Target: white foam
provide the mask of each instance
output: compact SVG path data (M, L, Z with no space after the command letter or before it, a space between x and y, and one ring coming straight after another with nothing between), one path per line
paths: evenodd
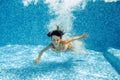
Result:
M74 51L77 53L84 54L88 53L87 52L83 42L79 41L75 41L73 43L74 47Z
M107 2L111 3L109 2L116 2L120 0L104 0L104 2L109 3Z
M23 3L25 7L26 7L33 3L35 6L37 4L39 0L22 0Z
M84 8L86 4L87 3L83 0L74 0L76 1L72 0L45 0L45 3L48 4L49 8L49 11L51 15L55 15L56 17L53 19L51 19L48 25L48 30L50 31L56 29L56 25L60 25L60 28L66 32L66 33L71 31L73 26L73 22L75 18L75 17L72 12L78 9L84 9Z
M109 48L108 51L109 52L113 54L115 56L120 59L120 50L118 49L113 48Z

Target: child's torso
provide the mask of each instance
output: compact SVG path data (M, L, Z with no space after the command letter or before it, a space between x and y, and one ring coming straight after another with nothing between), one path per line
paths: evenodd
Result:
M66 43L62 42L60 44L56 46L53 44L52 45L52 50L56 52L62 52L67 51L67 50L72 48L72 45L70 43Z

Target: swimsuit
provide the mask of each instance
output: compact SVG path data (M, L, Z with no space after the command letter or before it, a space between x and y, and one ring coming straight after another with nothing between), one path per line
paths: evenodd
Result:
M52 43L52 50L56 52L62 52L67 50L68 48L68 46L63 44L60 44L58 48L56 48Z

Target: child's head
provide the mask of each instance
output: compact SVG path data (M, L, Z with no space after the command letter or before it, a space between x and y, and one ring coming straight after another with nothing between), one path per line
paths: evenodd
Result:
M50 31L47 35L49 36L47 37L51 37L55 35L56 36L60 37L61 40L63 38L61 37L65 34L60 30L55 30L51 32Z
M55 30L51 32L50 32L47 34L49 38L50 36L52 39L52 43L56 45L59 44L62 38L62 36L64 33L60 30Z

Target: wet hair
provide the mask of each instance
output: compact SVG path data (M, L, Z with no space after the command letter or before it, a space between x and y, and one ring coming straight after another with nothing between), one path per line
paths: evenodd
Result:
M64 35L63 31L59 30L55 30L53 31L48 33L47 36L49 37L53 37L51 36L55 35L59 37L62 38L63 34Z

